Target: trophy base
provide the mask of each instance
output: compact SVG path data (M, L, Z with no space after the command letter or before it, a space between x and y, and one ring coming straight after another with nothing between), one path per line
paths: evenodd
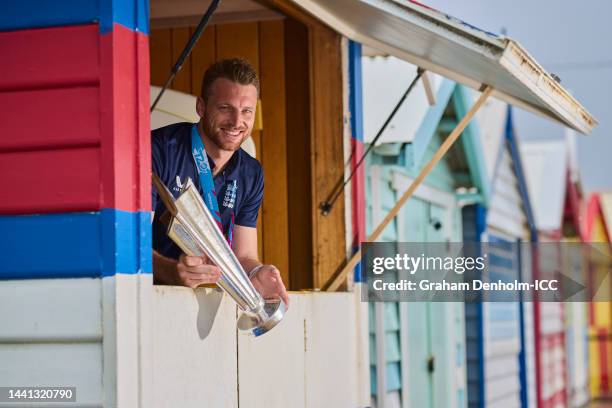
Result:
M278 301L266 302L264 306L264 312L267 317L263 319L255 315L243 312L239 318L236 326L241 330L246 331L252 331L252 334L256 337L260 336L266 333L276 326L283 318L286 311L286 304L281 300Z

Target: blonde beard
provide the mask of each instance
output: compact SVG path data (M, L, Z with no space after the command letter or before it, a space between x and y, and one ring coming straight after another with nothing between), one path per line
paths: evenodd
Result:
M241 139L239 143L231 143L231 146L227 146L229 143L221 143L222 137L218 136L217 132L212 131L209 126L206 120L206 116L201 119L201 125L204 136L205 135L213 142L218 149L226 151L231 151L233 152L238 150L244 142L244 141L250 137L250 133L245 132L245 136Z

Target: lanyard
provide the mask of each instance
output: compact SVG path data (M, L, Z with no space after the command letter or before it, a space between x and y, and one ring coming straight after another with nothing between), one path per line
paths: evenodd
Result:
M204 201L220 229L223 233L222 223L211 169L208 160L205 148L198 131L196 123L192 126L191 137L192 153L199 177L200 186L204 194ZM230 225L227 232L226 237L231 248L233 237L234 215L232 214Z

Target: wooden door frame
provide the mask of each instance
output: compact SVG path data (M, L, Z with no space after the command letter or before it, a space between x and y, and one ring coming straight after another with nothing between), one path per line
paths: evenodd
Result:
M345 212L345 203L342 198L337 201L330 215L323 215L318 206L326 200L335 183L344 176L344 111L343 88L342 51L341 35L292 3L287 0L254 0L259 3L277 11L301 23L307 28L308 34L310 133L310 204L312 243L312 288L319 288L328 281L333 274L341 265L347 254Z

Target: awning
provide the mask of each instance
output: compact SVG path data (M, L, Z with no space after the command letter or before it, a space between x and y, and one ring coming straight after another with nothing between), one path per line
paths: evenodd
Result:
M292 0L297 4L346 37L434 72L478 90L484 85L490 85L494 90L492 95L511 104L542 115L564 124L584 134L589 133L597 123L596 119L529 55L521 45L512 39L486 32L447 15L412 1L391 0Z

